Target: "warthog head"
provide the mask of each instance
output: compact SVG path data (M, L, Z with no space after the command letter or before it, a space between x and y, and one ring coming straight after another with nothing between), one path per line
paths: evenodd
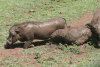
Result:
M19 33L20 26L19 28L18 25L15 25L11 27L9 31L9 35L7 39L7 41L5 46L6 50L7 48L11 48L11 47L13 44L14 43L20 38Z

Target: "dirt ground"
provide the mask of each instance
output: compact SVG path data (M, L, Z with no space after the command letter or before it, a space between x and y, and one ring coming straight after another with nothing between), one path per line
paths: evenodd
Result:
M28 65L32 66L41 67L40 64L36 61L36 59L32 59L33 58L37 55L25 55L23 56L22 53L20 52L23 48L15 48L15 49L0 49L0 60L3 59L4 57L11 57L11 58L16 58L16 59L19 58L19 59L25 59L26 57L27 59L32 59L31 61L28 62ZM90 22L93 16L94 13L87 13L82 16L81 18L70 24L69 24L69 26L73 26L74 27L74 26L80 26L80 25L84 25ZM64 59L63 61L69 61L70 59L85 58L85 56L87 53L84 53L82 55L76 55L69 58ZM52 56L56 56L56 54L55 53L49 52L50 53L44 54L42 55L42 57L46 57L52 55ZM79 46L81 48L81 50L85 51L85 49L83 45ZM27 64L27 62L23 62L24 65ZM53 47L55 50L59 50ZM80 62L74 62L76 64ZM30 48L34 48L35 46L32 47ZM33 64L33 62L36 62ZM18 63L18 64L21 64L21 63ZM47 47L48 49L49 47ZM35 41L35 40L34 40ZM45 45L44 45L45 46ZM37 47L37 46L36 47ZM46 48L46 47L45 48Z

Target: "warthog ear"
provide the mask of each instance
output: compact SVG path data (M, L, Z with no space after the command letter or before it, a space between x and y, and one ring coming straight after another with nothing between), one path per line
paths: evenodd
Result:
M16 27L15 30L16 33L19 33L21 28L22 27Z

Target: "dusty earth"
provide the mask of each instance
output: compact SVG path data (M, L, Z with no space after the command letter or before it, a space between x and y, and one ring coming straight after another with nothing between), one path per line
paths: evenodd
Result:
M28 65L31 66L42 67L39 65L41 64L37 62L36 59L33 59L36 55L24 55L24 57L20 51L24 49L21 47L20 48L10 49L0 49L0 60L1 60L5 57L15 58L18 59L22 59L20 60L27 58L28 59L32 59L30 62L29 60ZM90 22L91 22L91 20L93 16L94 13L87 13L85 14L81 17L81 18L70 24L68 25L70 26L74 26L72 27L77 26L84 25ZM63 61L69 61L70 59L74 60L78 58L81 58L79 59L84 58L85 58L85 55L89 53L82 53L84 54L72 56L69 58L64 59ZM56 54L51 52L46 53L48 54L42 54L42 57L55 56L56 56ZM85 47L86 46L82 45L78 47L82 48L80 49L84 51L85 51ZM23 65L27 64L28 63L27 62L22 62L24 63L16 63L16 65L22 64ZM55 49L57 48L53 47L50 49L54 49L60 51L60 49ZM38 46L32 46L31 48L35 49L33 48L35 47L40 47ZM78 64L80 62L73 62L74 64ZM51 47L44 47L46 48L50 48ZM45 45L41 44L44 46L47 46ZM37 40L32 41L34 42ZM26 13L25 15L27 15ZM26 48L26 50L27 50L27 49ZM5 64L6 64L6 63L5 62ZM1 65L0 64L0 66L1 66Z

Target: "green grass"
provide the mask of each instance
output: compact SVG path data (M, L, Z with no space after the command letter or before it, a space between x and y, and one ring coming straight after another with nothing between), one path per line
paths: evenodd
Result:
M21 64L22 60L13 58L6 57L1 60L0 61L0 65L2 65L2 67L9 66L7 67L12 67L17 66L13 63L16 63L20 62ZM6 66L5 64L6 62Z
M66 3L63 3L63 0L59 0L62 2L58 3L56 1L46 0L13 0L0 0L0 49L4 49L4 45L6 44L6 38L8 37L9 29L13 24L17 23L21 23L27 21L40 21L40 22L56 17L60 16L66 19L68 24L73 22L73 21L78 19L84 14L90 12L95 12L99 7L100 9L100 2L98 2L95 0L76 0L78 1L72 0L66 0ZM73 60L67 61L63 61L63 59L70 58L70 56L73 56L77 54L81 54L84 53L84 52L80 50L80 48L74 45L75 46L68 46L67 44L63 45L64 44L58 44L61 46L57 47L63 51L61 51L56 50L49 48L45 48L45 46L36 47L27 49L27 50L25 49L21 50L22 54L25 55L31 55L36 54L36 55L35 59L40 63L42 67L56 67L58 64L58 67L83 67L96 67L96 65L99 66L98 61L100 61L100 57L99 59L100 54L100 50L93 47L96 47L97 40L93 37L86 43L90 45L90 47L87 47L86 51L89 52L91 52L91 54L87 54L86 57L87 58ZM8 67L20 67L24 65L15 65L17 64L15 63L22 62L29 62L30 60L31 59L26 59L22 60L13 58L9 58L5 57L4 59L0 60L0 65L2 65L4 66L2 67L7 67L7 65L3 65L5 61L6 62L8 63ZM57 54L57 56L52 56L44 58L40 56L43 54L45 54L49 52L51 52ZM47 46L49 47L53 47L55 44L50 45L50 43L46 43ZM27 12L31 9L37 10L35 11L37 12L30 12L32 13ZM77 61L81 63L78 64L73 64L73 61ZM61 10L64 10L65 12L66 13L60 14L60 12ZM54 7L55 8L50 8L50 5L53 5ZM16 7L18 10L19 11L13 11ZM24 13L27 13L28 15L29 16L24 16ZM10 26L6 26L7 23L10 23ZM48 1L49 5L45 5ZM93 58L94 56L95 58L95 59ZM89 64L87 63L88 61L89 63ZM15 64L13 64L14 62ZM34 60L34 57L33 58Z
M23 55L27 55L28 53L28 55L39 54L37 53L43 54L48 53L45 51L49 49L45 49L45 46L39 46L41 47L36 47L28 49L29 50L24 49L21 51Z
M92 53L85 56L88 58L85 58L79 61L81 61L81 64L80 62L77 66L76 64L76 67L99 67L100 65L100 56L99 58L100 54L100 49L98 50L92 51Z
M64 53L72 52L74 54L81 54L85 52L81 51L79 47L75 44L71 46L67 46L67 48L65 44L63 44L59 43L60 47L59 45L59 50L60 48L63 52Z
M19 63L32 61L29 59L22 59L22 60L14 58L5 57L1 60L0 61L0 67L20 67L24 66L24 65L20 64L18 66L17 63ZM26 63L25 66L25 67L27 67L27 65Z

